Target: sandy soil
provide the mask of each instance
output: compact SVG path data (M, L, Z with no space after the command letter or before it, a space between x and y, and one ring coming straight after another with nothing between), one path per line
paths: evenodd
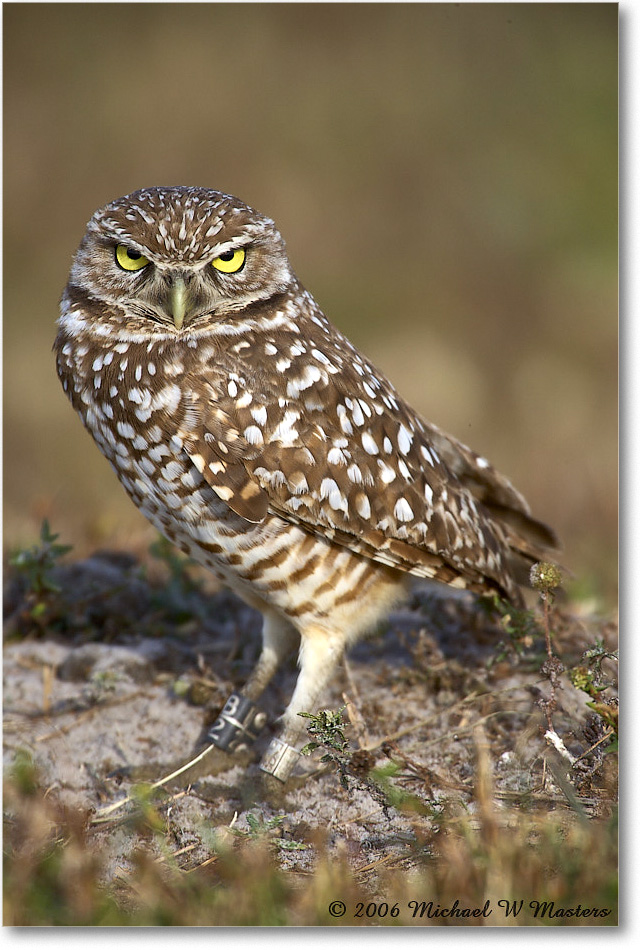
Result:
M533 807L569 807L577 797L591 813L599 814L612 798L599 749L572 770L544 739L546 720L539 701L550 697L550 682L540 673L544 644L540 634L526 633L520 658L501 623L467 595L453 597L447 589L419 590L407 607L393 615L387 628L353 648L325 700L327 709L347 705L345 735L350 741L348 788L342 787L335 767L319 764L319 751L303 763L314 772L304 780L265 785L257 763L273 732L269 725L245 762L216 752L166 787L162 810L176 848L184 848L194 864L207 859L214 836L229 828L250 833L259 826L281 839L281 864L305 872L313 858L311 851L298 844L318 831L344 850L357 868L378 860L410 867L421 846L416 820L430 821L448 800L474 810L473 779L480 734L488 745L498 800L510 801L527 794ZM55 568L50 576L59 590L36 596L23 577L10 572L5 607L7 633L4 654L5 768L20 748L30 750L49 794L93 817L130 791L134 781L159 779L191 758L230 691L241 686L259 652L260 618L227 591L211 591L176 563L142 566L130 555L108 552ZM588 696L562 675L556 693L555 730L573 756L586 752L600 734L600 724L586 704ZM599 636L613 649L615 625L561 610L555 618L557 651L567 666L579 664L583 653ZM109 872L126 867L140 833L121 820L107 826L95 825L95 837ZM267 689L261 704L273 722L286 705L297 675L294 658ZM378 786L367 778L368 768L390 766L393 759L400 768L393 785L408 797L403 808L389 807ZM542 787L543 760L557 763ZM614 663L607 660L602 669L606 679L615 677ZM129 805L110 817L127 817Z

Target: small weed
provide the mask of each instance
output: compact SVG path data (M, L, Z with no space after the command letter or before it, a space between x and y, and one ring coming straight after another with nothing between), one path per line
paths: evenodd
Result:
M5 622L5 640L15 639L32 632L40 634L60 622L62 593L59 585L54 579L53 574L61 558L72 549L71 545L57 544L58 535L51 532L48 521L44 520L41 527L40 542L32 547L14 552L8 562L14 573L13 583L7 587L9 594L5 602L8 606ZM16 607L9 606L14 598Z
M314 739L301 750L303 754L308 755L318 748L323 747L342 753L348 748L348 742L343 731L345 723L343 717L344 705L338 711L320 710L317 715L305 712L298 713L303 718L311 720L306 730ZM331 761L324 756L321 761Z
M313 739L300 750L303 755L311 755L316 749L321 748L326 749L321 758L322 763L332 763L336 766L341 783L346 790L349 786L348 779L350 772L350 757L347 752L348 742L343 731L345 724L343 717L343 711L347 707L343 706L337 711L327 709L321 710L316 714L301 711L298 715L309 720L307 731Z
M285 816L274 816L266 821L261 812L258 816L251 812L247 814L247 822L250 830L246 833L249 837L255 839L267 835L282 824Z
M285 819L284 815L272 817L266 820L262 813L256 814L252 812L248 812L246 819L250 830L244 831L232 827L231 832L238 837L256 841L268 841L280 850L289 851L300 851L307 850L309 845L305 843L280 837L281 827Z
M402 764L394 760L391 760L383 766L373 768L369 774L369 779L379 791L379 796L374 796L384 808L390 807L403 814L412 814L425 815L429 814L429 809L424 801L404 788L398 781L405 778Z
M540 592L543 608L544 629L546 640L547 651L549 659L553 659L551 640L550 620L549 611L554 599L554 591L560 587L562 579L561 570L554 564L547 562L538 562L531 567L530 576L531 586Z
M586 665L574 668L570 673L576 673L578 681L573 684L590 694L595 700L601 692L615 685L611 680L606 679L602 667L604 660L618 660L618 651L610 652L606 650L603 640L597 639L595 646L584 652L582 657Z
M102 670L92 672L89 681L83 686L83 700L90 706L97 705L106 701L109 695L114 693L121 677L119 673L111 670Z
M169 578L159 587L155 587L153 602L154 607L161 612L167 620L177 625L189 623L197 617L201 601L193 596L200 593L202 586L201 581L192 575L191 570L197 562L179 553L171 543L160 535L157 540L151 544L149 549L151 556L165 566Z
M24 799L28 798L34 794L39 788L38 774L34 760L30 751L19 747L16 751L9 773L16 792Z
M616 698L604 700L602 693L614 684L606 681L601 666L606 659L615 659L617 654L606 651L602 641L597 641L595 647L585 651L582 658L585 664L568 669L554 653L552 643L552 620L551 609L556 589L561 585L562 575L558 566L541 561L533 566L530 577L532 586L541 594L544 633L546 642L547 656L541 668L542 673L550 682L550 694L548 699L542 698L538 703L545 713L547 724L546 740L573 769L574 779L578 790L587 787L588 780L603 763L605 754L617 750L618 707ZM577 757L571 754L554 728L553 715L557 708L557 694L561 684L561 675L567 672L573 685L587 693L591 698L587 705L596 715L585 721L582 728L583 738L589 743L589 747Z
M572 668L568 671L572 684L590 697L587 706L595 712L598 721L586 727L591 731L587 738L594 740L594 746L610 739L607 745L603 746L603 754L612 753L618 751L618 702L615 697L605 698L604 693L616 685L605 674L601 665L607 659L617 661L619 653L607 651L602 640L597 640L594 647L584 652L582 658L585 663Z
M501 598L497 593L490 597L479 597L478 602L482 610L490 617L497 621L508 636L508 640L502 640L498 643L494 654L486 663L488 669L505 660L512 650L518 657L523 658L532 647L540 635L540 631L536 616L532 610L514 606Z
M72 550L72 546L68 545L56 544L59 534L52 534L47 519L42 522L40 537L40 543L28 549L17 551L10 557L9 562L25 580L29 591L37 599L45 598L48 593L60 593L60 587L52 580L51 573L60 558ZM37 603L34 609L41 609L41 605Z
M316 714L302 712L298 714L309 720L308 733L314 738L300 751L305 755L309 755L317 749L322 748L326 750L321 757L321 762L334 764L338 773L341 784L345 789L358 788L368 793L383 809L386 816L390 807L398 811L426 813L427 809L424 803L404 789L393 784L391 780L396 777L401 770L401 766L393 761L380 768L372 768L373 757L359 749L352 752L348 751L349 743L344 734L345 722L342 715L346 707L342 707L335 711L325 709Z
M184 596L200 588L201 584L190 575L189 570L196 562L190 558L178 553L175 547L163 536L159 536L157 540L150 545L149 551L152 556L165 565L168 570L170 579L169 586L175 588Z

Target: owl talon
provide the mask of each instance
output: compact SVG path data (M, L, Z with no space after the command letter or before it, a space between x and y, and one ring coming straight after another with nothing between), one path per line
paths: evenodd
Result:
M255 741L267 720L266 715L249 698L238 692L233 692L227 700L221 712L207 734L207 740L223 751L239 751L248 748L249 744Z

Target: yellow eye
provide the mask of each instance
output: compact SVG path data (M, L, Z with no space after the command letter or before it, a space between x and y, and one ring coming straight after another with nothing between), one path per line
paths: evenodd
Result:
M117 264L123 269L127 271L136 271L140 270L149 264L149 260L143 255L132 247L125 244L118 244L115 253Z
M244 264L246 254L243 248L230 250L225 252L216 258L211 263L214 268L223 273L234 273L240 271Z

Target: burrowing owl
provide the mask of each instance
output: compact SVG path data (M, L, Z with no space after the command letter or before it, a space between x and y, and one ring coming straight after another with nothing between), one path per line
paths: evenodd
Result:
M296 761L303 724L299 711L312 711L346 647L374 626L406 592L410 575L517 600L526 569L556 542L552 531L531 517L525 500L485 459L418 416L383 375L328 320L294 275L275 224L233 196L197 187L146 188L112 202L92 216L75 258L63 297L55 349L59 376L67 395L138 508L181 550L201 563L263 615L263 650L243 693L233 693L210 733L214 744L230 749L253 737L261 717L255 703L285 655L299 642L300 673L277 739L271 740L262 768L284 780Z

